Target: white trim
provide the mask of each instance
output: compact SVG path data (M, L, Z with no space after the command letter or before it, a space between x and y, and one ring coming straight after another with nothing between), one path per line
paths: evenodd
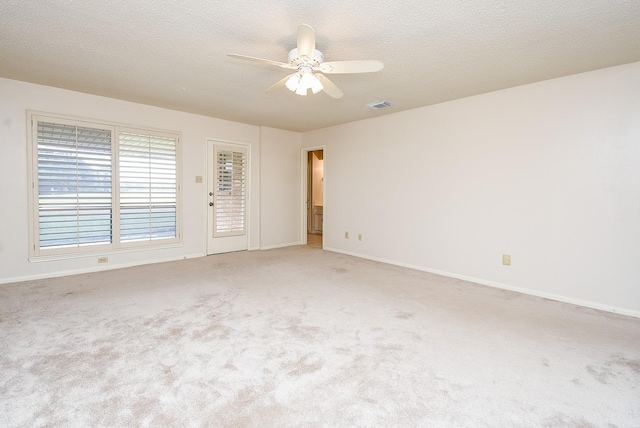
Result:
M103 250L97 249L94 251L88 251L83 253L63 254L51 254L29 259L30 262L35 263L64 260L88 258L106 256L136 252L147 250L152 251L184 247L184 243L180 242L171 243L150 247L133 246L120 249L116 249L112 248Z
M206 183L205 196L211 190L215 180L212 176L213 172L209 167L210 158L213 154L210 150L215 151L215 147L222 145L241 147L246 150L246 172L247 176L246 180L247 186L246 190L245 229L246 242L247 250L256 249L260 247L255 248L250 247L251 225L251 199L253 196L251 188L253 184L252 172L253 150L253 145L248 142L244 142L214 138L207 138L206 143L206 155L205 159L206 165L205 169L207 178ZM211 235L213 230L212 227L208 205L209 199L207 195L205 206L207 210L205 218L207 222L206 227L206 234L205 251L206 255L212 255L226 252L228 251L221 251L211 252L210 243L212 239L224 239L225 237L212 238ZM238 251L245 251L243 250L232 250L229 252ZM226 238L233 238L232 235Z
M269 250L274 249L287 247L305 245L298 242L290 242L292 243L279 244L261 247L259 250Z
M70 115L32 110L26 110L27 135L28 213L29 230L28 235L28 261L33 262L78 258L97 254L114 254L127 252L131 249L138 250L151 250L183 245L182 209L183 199L182 155L182 132L104 120L99 120ZM70 248L40 248L39 237L39 215L37 199L38 195L38 150L37 145L38 133L37 129L39 121L50 121L55 124L84 125L99 129L108 130L111 134L111 161L112 183L111 206L112 211L111 242ZM121 132L140 133L175 139L176 187L176 222L175 237L152 240L145 240L129 242L121 242L120 233L120 215L119 148Z
M306 202L307 198L308 176L308 153L314 151L319 150L323 150L323 216L326 211L327 194L326 193L326 145L306 147L301 149L301 245L307 245L307 206ZM325 231L323 225L323 242L322 244L324 248L324 241Z
M203 253L197 253L183 256L134 262L105 265L101 265L88 268L51 272L34 275L30 275L10 278L4 278L0 279L0 284L7 284L34 280L47 279L89 273L112 270L152 264L169 262L187 259L204 257L207 255Z
M127 128L135 130L141 130L163 133L166 135L180 134L180 138L182 138L182 132L149 126L117 121L98 119L90 117L79 116L62 113L55 113L39 110L26 109L27 117L27 125L29 126L30 119L32 115L41 117L42 116L54 119L61 119L73 122L77 121L91 124L95 124L103 126L113 126L123 128Z
M482 279L424 267L376 257L369 256L353 252L345 251L333 248L327 248L323 247L324 250L374 261L398 266L439 275L463 280L491 287L520 293L584 307L632 317L636 318L640 318L640 311L632 310L585 300L577 299L566 296L542 292L534 290Z

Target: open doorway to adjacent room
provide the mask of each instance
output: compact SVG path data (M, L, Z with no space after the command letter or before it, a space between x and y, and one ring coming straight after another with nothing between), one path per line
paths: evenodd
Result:
M320 248L323 248L323 227L324 205L324 152L321 148L314 150L310 150L306 152L307 159L306 178L306 221L307 245Z

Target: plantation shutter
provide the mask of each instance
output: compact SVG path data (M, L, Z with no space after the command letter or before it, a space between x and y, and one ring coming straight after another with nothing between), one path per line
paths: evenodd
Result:
M119 132L119 183L120 243L176 238L177 222L177 142L176 138L127 132Z
M215 160L216 164L214 196L214 237L241 235L246 234L246 149L228 149L218 146L215 152Z
M37 121L37 181L38 203L38 241L37 246L40 250L47 249L68 248L104 244L111 244L112 201L111 130L73 124L50 123Z

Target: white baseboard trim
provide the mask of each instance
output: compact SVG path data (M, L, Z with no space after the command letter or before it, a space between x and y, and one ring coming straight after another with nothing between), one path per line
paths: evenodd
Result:
M281 248L293 246L296 246L303 245L299 242L292 242L290 243L280 244L268 246L264 246L259 249L261 250L267 250Z
M575 305L607 312L619 314L636 318L640 318L640 311L612 306L590 301L578 299L566 296L543 292L496 282L434 269L409 264L387 259L369 256L361 254L328 247L325 247L324 250L356 257L412 269L467 281L496 288L507 290Z
M33 275L29 275L9 278L4 278L0 279L0 284L4 284L52 278L104 271L125 268L151 264L175 261L194 258L203 257L207 255L203 253L197 253L188 255L176 257L126 263L101 265L93 267L87 268L45 273Z

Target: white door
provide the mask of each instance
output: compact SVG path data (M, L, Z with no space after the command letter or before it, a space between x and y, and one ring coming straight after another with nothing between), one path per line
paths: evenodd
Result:
M246 146L208 141L208 228L207 253L212 254L248 250L247 216L248 194L248 150Z

